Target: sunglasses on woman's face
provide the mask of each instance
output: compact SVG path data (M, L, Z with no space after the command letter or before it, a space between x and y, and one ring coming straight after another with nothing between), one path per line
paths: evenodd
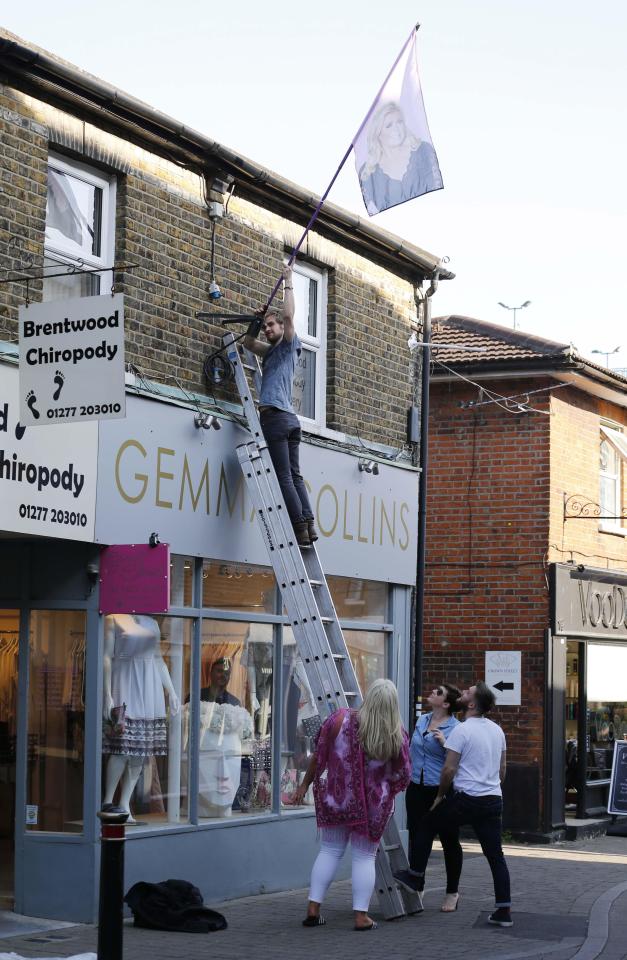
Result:
M439 687L434 689L434 693L439 696L444 696L446 695L446 691L443 687Z

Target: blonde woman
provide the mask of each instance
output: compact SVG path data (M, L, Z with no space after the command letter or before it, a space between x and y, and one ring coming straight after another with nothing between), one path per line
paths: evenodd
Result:
M300 804L309 786L313 782L317 822L321 832L321 849L313 866L307 915L302 925L311 927L326 923L320 913L320 906L333 879L349 840L352 848L352 876L354 929L358 931L374 930L377 924L367 913L375 882L375 858L378 845L388 821L394 811L394 796L408 786L411 769L407 735L402 726L396 687L390 680L381 679L374 682L368 691L359 710L340 709L327 719L321 729L316 749L302 782L295 792L293 802Z
M365 204L370 215L404 202L414 197L443 188L443 184L436 155L431 143L417 138L406 125L402 110L397 103L388 103L377 109L368 126L367 141L368 152L366 161L358 172Z

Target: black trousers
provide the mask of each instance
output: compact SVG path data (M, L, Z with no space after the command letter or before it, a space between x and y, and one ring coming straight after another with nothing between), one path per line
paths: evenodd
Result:
M438 787L410 782L406 792L406 806L409 837L409 861L411 869L424 874L436 834L438 834L443 848L447 881L446 893L457 893L463 860L463 854L459 838L459 827L454 823L443 823L438 831L432 834L430 830L423 835L421 831L421 822L428 813L438 792Z
M301 430L299 421L295 414L288 413L269 406L260 412L261 426L290 518L292 523L313 519L313 513L304 481L300 472L299 457L299 450L301 439Z
M447 796L434 810L423 817L414 837L413 859L412 868L419 873L425 872L434 837L439 834L442 839L442 830L457 829L462 825L471 825L492 872L496 907L511 907L510 878L501 843L502 809L502 797L494 795L476 797L464 793L451 791ZM461 873L461 857L458 869Z

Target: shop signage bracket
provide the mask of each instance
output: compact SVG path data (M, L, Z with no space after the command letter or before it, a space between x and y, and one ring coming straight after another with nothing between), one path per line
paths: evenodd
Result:
M322 567L314 544L302 551L296 543L294 533L265 440L235 338L229 333L223 338L228 360L233 369L251 439L237 447L237 454L288 616L316 702L320 719L324 720L340 707L358 707L362 701L359 685ZM421 911L419 896L398 886L393 874L409 868L395 820L391 817L376 856L376 886L382 910L387 920Z
M582 519L613 520L627 520L627 511L623 511L619 514L615 515L603 515L601 512L601 506L597 503L580 494L569 495L564 492L563 516L563 520Z

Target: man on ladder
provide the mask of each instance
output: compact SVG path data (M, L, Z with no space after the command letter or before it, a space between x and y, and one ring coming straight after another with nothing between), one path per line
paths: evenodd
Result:
M292 396L296 359L300 356L302 347L294 326L295 304L292 267L286 266L283 271L284 299L281 315L273 308L250 325L243 343L246 348L261 358L262 375L258 409L261 426L299 547L308 547L319 538L314 523L314 516L299 465L299 451L301 439L301 427L292 405ZM256 336L261 328L265 336L267 343L260 342Z

